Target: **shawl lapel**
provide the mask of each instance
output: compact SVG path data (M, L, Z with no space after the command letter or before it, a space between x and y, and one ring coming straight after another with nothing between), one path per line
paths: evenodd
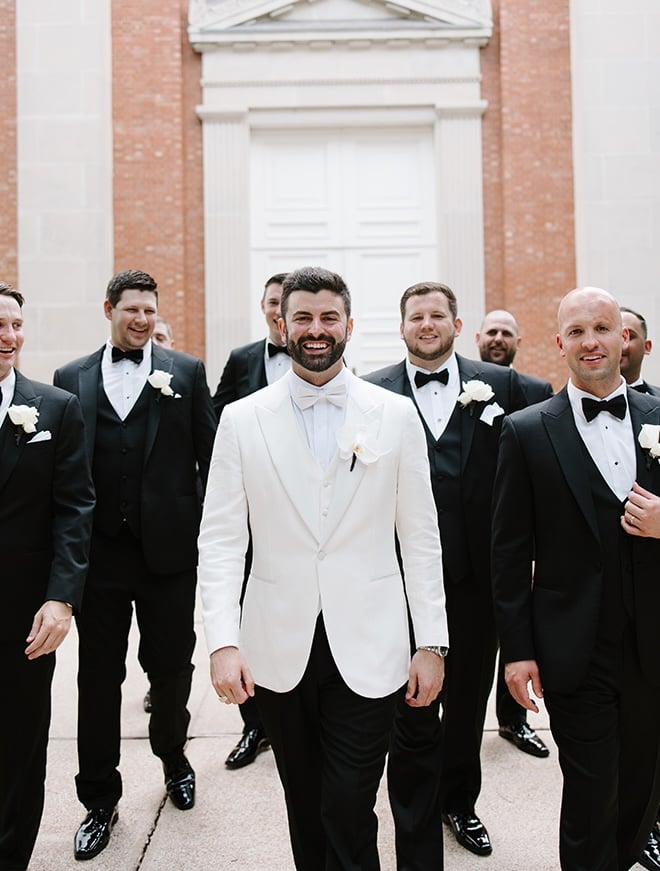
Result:
M2 462L0 466L0 489L5 485L22 455L29 436L22 429L15 427L7 415L3 425L2 443L3 449ZM37 395L31 382L15 369L16 380L12 405L26 405L39 408L41 401L41 397Z

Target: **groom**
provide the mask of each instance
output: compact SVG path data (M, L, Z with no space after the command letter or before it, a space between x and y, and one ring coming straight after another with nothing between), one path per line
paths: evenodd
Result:
M440 545L422 428L412 403L357 379L343 364L343 353L353 327L348 289L339 275L310 266L290 273L283 284L281 329L292 360L292 371L274 384L225 408L215 444L200 535L200 581L213 684L222 702L240 703L254 694L272 744L285 795L294 859L299 871L328 868L378 870L377 821L373 809L386 753L397 692L407 681L406 700L411 707L427 706L441 690L447 641ZM253 541L253 559L239 625L244 554L248 541L248 518ZM407 598L418 647L410 661ZM396 532L405 570L405 588L397 561Z

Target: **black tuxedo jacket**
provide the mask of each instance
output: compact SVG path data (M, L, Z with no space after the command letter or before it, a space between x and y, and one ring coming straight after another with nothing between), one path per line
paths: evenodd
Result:
M651 395L660 397L660 387L655 386L648 383L648 382L644 381L643 384L646 393ZM642 391L637 391L640 392Z
M459 411L461 428L460 501L452 510L439 509L439 525L443 547L443 565L446 582L457 583L466 579L464 564L453 545L456 542L468 543L471 576L483 585L490 585L490 538L492 490L496 468L499 438L504 415L497 416L491 426L479 420L486 403L472 403ZM526 405L517 373L508 367L468 359L456 354L461 382L472 380L482 380L491 386L495 395L491 402L496 402L508 413ZM413 391L408 379L405 360L365 376L365 380L413 399ZM432 452L442 451L443 437L436 441L420 414L426 432L434 494L441 485L442 472L433 461Z
M66 601L79 610L87 570L94 498L94 492L84 444L84 426L79 404L75 397L53 387L28 380L17 371L13 405L26 405L39 410L36 433L27 435L20 426L15 426L7 415L0 431L0 529L2 533L2 570L5 581L2 586L3 619L0 623L0 640L25 641L35 613L46 600Z
M205 488L216 427L216 420L202 362L187 354L161 348L154 344L152 348L152 370L160 369L174 374L170 386L180 397L176 398L163 395L149 384L145 385L149 401L141 484L141 532L143 553L150 571L157 573L178 573L194 568L197 563L197 539L201 514L201 502L197 485L197 470ZM79 396L86 427L86 443L89 462L93 462L96 430L98 395L103 347L90 356L73 361L55 372L54 383Z
M526 405L532 405L550 398L553 394L553 389L550 383L539 378L518 372L518 376L526 401Z
M575 424L566 388L551 399L515 414L504 422L494 494L493 542L493 574L494 596L503 661L537 660L545 689L558 692L572 692L584 677L594 649L600 607L603 559L597 518L583 445ZM660 540L631 537L633 565L636 635L642 669L654 686L660 685L660 634L657 629L657 615L660 611ZM627 392L636 450L638 484L660 495L660 461L649 461L636 440L643 423L660 425L660 401L629 388ZM535 559L534 578L531 584L533 554Z
M261 340L239 347L231 351L215 393L213 397L213 405L219 418L225 406L238 399L249 395L268 385L264 359L266 339Z

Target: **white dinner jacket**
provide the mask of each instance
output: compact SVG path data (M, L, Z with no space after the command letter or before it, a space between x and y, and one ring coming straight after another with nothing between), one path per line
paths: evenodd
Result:
M298 685L308 661L318 612L321 608L331 650L343 679L355 692L374 699L393 692L408 680L410 652L406 597L395 550L395 528L398 535L405 572L405 584L417 645L447 645L448 641L438 523L431 489L425 434L412 401L358 379L347 370L346 422L350 430L371 423L378 459L369 465L340 458L338 452L325 473L311 452L292 405L289 374L272 385L224 408L214 447L199 538L199 574L206 639L210 653L226 644L240 647L257 684L280 693ZM241 615L239 604L248 536L248 517L253 539L252 564Z

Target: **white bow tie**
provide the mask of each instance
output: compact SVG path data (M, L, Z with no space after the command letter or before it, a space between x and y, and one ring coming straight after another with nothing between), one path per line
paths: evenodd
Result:
M301 385L295 385L292 396L295 402L301 410L305 410L316 404L320 400L324 400L340 408L344 405L346 394L346 388L345 384L340 384L326 390L307 388Z

